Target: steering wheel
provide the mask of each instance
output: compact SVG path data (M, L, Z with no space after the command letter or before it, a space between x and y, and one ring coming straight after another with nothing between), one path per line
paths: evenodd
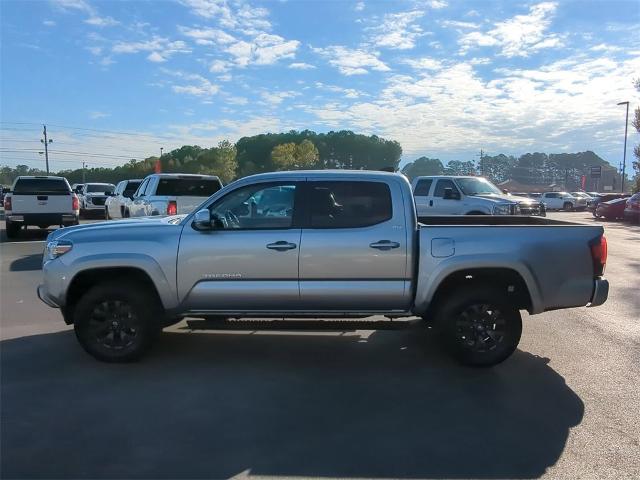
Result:
M237 216L230 210L226 210L224 214L225 220L226 220L228 225L232 228L239 228L240 226L240 222Z

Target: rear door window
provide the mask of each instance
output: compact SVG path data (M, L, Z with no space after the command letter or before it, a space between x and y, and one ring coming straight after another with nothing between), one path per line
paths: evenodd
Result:
M309 186L307 202L310 228L357 228L375 225L392 219L392 203L390 190L387 184L380 182L369 182L335 181L333 182L309 182Z
M139 186L141 182L140 181L132 182L131 181L126 183L123 190L121 188L121 193L125 196L129 197L133 195Z
M418 181L415 188L414 195L417 196L428 196L430 191L433 180L431 179L423 179Z
M215 179L173 178L161 178L155 194L162 196L184 196L209 197L218 191L222 186L219 180Z
M70 186L65 179L37 178L24 178L17 181L13 191L13 195L69 195L71 192Z

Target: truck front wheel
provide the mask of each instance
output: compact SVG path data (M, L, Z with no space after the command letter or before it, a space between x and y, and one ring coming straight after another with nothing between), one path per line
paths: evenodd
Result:
M7 220L5 225L7 238L12 239L18 237L19 234L21 230L21 224L19 223L12 222Z
M507 359L516 349L521 338L522 325L520 312L499 289L479 286L477 287L467 287L443 300L436 311L435 322L449 351L463 364L473 366L493 366Z
M159 319L163 317L156 297L149 292L140 290L140 286L125 282L106 282L94 286L82 296L75 307L74 316L74 327L77 339L84 349L98 360L109 362L129 362L137 360L149 349L161 329Z

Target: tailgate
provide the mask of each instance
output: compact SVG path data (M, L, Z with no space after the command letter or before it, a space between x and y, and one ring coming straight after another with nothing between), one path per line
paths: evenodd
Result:
M190 213L199 205L205 201L208 197L192 196L179 196L175 197L177 204L177 214L186 214Z
M63 195L50 195L46 194L28 195L12 194L11 198L12 208L12 213L16 214L27 213L73 213L72 206L72 198L71 194Z

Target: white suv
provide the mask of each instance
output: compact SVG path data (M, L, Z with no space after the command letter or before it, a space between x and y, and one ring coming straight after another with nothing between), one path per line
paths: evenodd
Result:
M13 238L17 237L21 229L31 225L45 229L52 225L66 226L78 224L79 212L79 203L77 195L71 191L69 184L65 178L53 176L20 176L14 182L10 192L4 197L4 203L6 226L5 224L7 238Z
M509 195L505 194L489 181L483 177L463 176L425 176L414 178L412 185L418 216L455 215L545 215L544 205L534 199Z

